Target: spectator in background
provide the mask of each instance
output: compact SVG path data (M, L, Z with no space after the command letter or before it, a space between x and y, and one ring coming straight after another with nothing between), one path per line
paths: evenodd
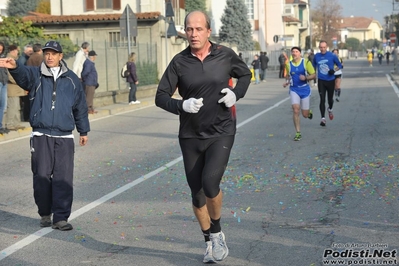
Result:
M279 78L285 78L285 73L286 63L288 59L288 58L285 52L283 51L280 55L278 59L280 67L279 72Z
M26 63L27 66L40 66L43 61L43 57L42 46L40 43L37 43L33 45L33 52L29 58Z
M4 127L3 126L3 121L4 113L7 107L7 94L8 72L6 68L2 67L0 69L0 134L8 133L8 130ZM5 46L3 42L0 42L0 58L5 58L6 56L5 50Z
M127 64L127 67L130 73L126 80L129 84L130 88L129 93L129 97L128 102L129 100L129 105L136 104L140 104L141 102L136 99L137 86L139 83L136 70L136 65L135 63L136 59L136 55L134 52L130 54Z
M25 121L29 121L30 108L29 97L30 96L27 95L20 97L22 105L23 115L23 120ZM18 58L18 64L25 65L27 64L27 62L32 54L33 52L33 46L29 44L24 47L24 51L22 55Z
M75 60L73 64L73 66L72 71L77 75L80 80L81 78L81 74L83 67L83 65L88 56L89 48L90 44L87 42L83 42L81 46L81 49L76 53Z
M266 82L265 77L266 79L266 71L268 67L269 58L267 56L267 52L261 52L260 55L260 67L261 71L260 76L261 74L260 78L262 82Z
M20 124L21 120L21 116L20 111L21 107L20 102L20 96L26 96L27 94L22 88L17 85L14 79L8 71L8 77L7 94L8 92L7 107L6 117L7 125L7 130L14 130L23 129L24 127ZM17 60L19 51L18 47L15 45L10 45L8 49L9 51L7 57L14 58L12 59Z
M94 114L98 112L94 109L93 102L95 91L95 89L99 87L98 80L98 75L96 70L94 61L95 61L97 55L95 51L90 51L88 54L88 59L85 60L81 74L82 81L84 85L84 87L86 98L87 105L89 114Z
M33 51L33 46L29 44L28 44L24 46L24 50L22 54L18 59L18 64L21 64L26 65L26 63L30 56L32 55Z
M259 78L260 65L260 61L258 55L256 55L255 54L254 59L251 64L253 67L254 72L255 84L259 84L260 83Z

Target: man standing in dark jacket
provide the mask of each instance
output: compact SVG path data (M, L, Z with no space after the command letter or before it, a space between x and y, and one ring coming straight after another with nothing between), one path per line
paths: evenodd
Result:
M267 56L267 52L261 52L260 55L260 60L261 66L260 64L261 71L260 75L262 76L260 78L262 82L266 82L265 77L266 79L266 71L268 67L269 58Z
M73 197L73 179L74 157L75 148L73 131L76 125L77 130L80 134L79 143L82 147L87 144L88 139L87 135L90 130L85 95L80 80L66 65L62 60L63 56L62 48L58 42L48 41L43 48L44 60L40 67L31 67L20 64L11 58L0 59L0 67L6 67L14 78L18 85L25 90L29 91L29 97L31 101L30 124L33 131L30 141L31 159L31 167L33 174L33 183L35 203L38 207L38 212L41 217L40 227L48 227L64 231L73 229L72 225L67 222L71 212Z
M81 74L82 81L84 85L84 87L88 109L88 114L94 114L98 112L94 109L93 102L95 91L95 89L99 87L98 80L98 75L96 70L94 61L95 61L97 55L95 51L91 51L88 53L88 57L83 64L83 68Z

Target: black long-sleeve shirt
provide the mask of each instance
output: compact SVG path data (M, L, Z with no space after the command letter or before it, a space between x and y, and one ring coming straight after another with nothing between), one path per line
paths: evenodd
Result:
M248 67L238 56L232 49L217 44L211 43L211 49L210 53L202 62L191 53L190 47L188 47L173 58L162 77L157 90L155 101L156 105L172 113L180 115L180 121L179 138L199 138L204 139L226 135L234 135L236 131L236 121L234 108L227 108L224 103L218 103L218 100L226 95L220 92L224 88L229 87L229 81L231 77L238 79L235 88L232 90L238 100L244 96L249 86L252 75ZM190 98L203 98L203 105L198 113L187 113L183 110L182 105L183 101ZM177 88L183 99L176 99L172 97Z

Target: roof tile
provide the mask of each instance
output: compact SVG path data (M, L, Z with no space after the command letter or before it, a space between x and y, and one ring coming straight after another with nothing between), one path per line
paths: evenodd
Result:
M82 15L51 15L33 12L29 12L31 15L23 17L23 21L31 21L34 23L52 23L56 22L60 23L81 22L88 22L111 21L119 21L122 14L104 14ZM143 13L137 13L135 14L138 20L158 20L160 16L160 12L145 12Z
M340 20L339 28L347 28L362 29L366 29L369 27L373 20L372 18L362 17L345 17Z

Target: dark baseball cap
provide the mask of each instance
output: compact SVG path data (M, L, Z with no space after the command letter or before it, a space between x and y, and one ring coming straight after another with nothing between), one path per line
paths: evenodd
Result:
M97 56L96 52L93 50L91 51L89 51L88 56Z
M50 49L55 51L59 53L62 53L62 48L60 44L58 42L54 41L48 41L44 46L42 49L43 51L47 49Z
M295 46L291 48L291 53L292 51L292 50L296 49L297 50L300 52L301 52L301 48L297 46Z

